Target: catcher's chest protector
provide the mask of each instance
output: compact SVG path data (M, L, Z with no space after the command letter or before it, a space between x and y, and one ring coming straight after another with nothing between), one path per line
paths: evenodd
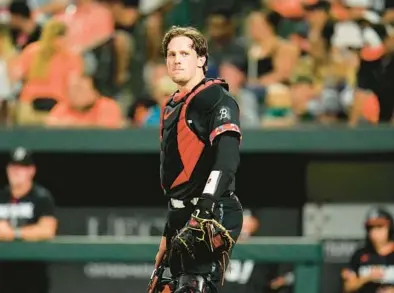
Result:
M211 80L202 84L191 92L185 95L176 94L171 97L164 108L162 109L160 122L161 162L161 186L167 194L176 187L186 182L188 182L204 150L205 144L191 128L186 116L188 107L193 98L203 90L212 85L222 83L220 80Z

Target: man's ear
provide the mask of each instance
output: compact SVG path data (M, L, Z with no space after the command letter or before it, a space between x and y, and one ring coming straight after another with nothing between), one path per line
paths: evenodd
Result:
M198 68L203 68L205 64L206 60L206 56L200 56L202 57L198 57L198 65L197 63Z

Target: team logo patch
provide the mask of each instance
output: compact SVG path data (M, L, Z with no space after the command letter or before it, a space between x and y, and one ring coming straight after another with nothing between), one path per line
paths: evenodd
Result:
M217 119L220 121L227 121L231 119L230 109L228 107L224 107L224 106L219 109Z

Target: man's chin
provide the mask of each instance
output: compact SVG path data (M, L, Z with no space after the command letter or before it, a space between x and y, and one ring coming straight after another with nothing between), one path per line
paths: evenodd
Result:
M184 86L187 82L184 78L180 77L174 76L172 79L174 83L175 83L182 86L183 84Z

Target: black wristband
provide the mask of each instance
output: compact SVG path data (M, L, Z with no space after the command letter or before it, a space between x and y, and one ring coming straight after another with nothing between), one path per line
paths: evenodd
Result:
M214 210L216 202L211 195L203 195L202 198L199 199L197 204L197 208L198 208L202 211L208 211L212 213Z

